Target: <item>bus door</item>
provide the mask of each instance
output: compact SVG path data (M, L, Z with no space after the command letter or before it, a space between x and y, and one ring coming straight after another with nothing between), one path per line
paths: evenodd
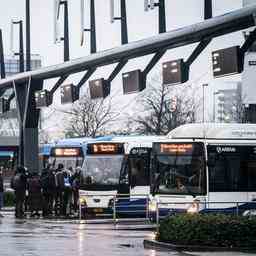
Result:
M151 148L143 147L135 147L131 149L128 159L128 173L130 188L130 196L141 197L139 196L145 197L145 195L149 195L150 191L150 164Z
M208 145L207 149L208 153L208 158L210 163L208 167L209 173L209 201L222 202L227 202L223 205L211 205L212 208L231 208L237 205L231 202L247 202L256 199L256 148L255 146L222 144L223 145Z

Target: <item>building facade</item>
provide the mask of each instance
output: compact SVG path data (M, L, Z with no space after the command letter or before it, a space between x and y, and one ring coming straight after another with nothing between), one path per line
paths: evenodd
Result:
M244 70L242 74L242 93L243 103L245 107L245 121L248 122L252 123L256 123L256 85L255 81L256 67L256 45L255 43L245 55L244 62ZM256 4L256 0L243 0L243 7L248 6L254 4ZM252 31L256 28L254 27L243 31L243 34L245 38L246 39L250 33Z
M242 99L242 87L240 82L236 82L236 87L232 89L227 89L219 90L214 94L216 95L214 104L216 105L216 121L221 123L225 122L226 123L238 122L239 123L243 121L244 117L244 109Z
M19 57L17 56L6 56L5 59L5 68L6 76L11 76L15 74L19 73ZM42 61L40 55L33 54L32 56L31 54L31 70L35 70L41 68L42 64ZM26 61L25 59L24 66L25 68L26 66Z

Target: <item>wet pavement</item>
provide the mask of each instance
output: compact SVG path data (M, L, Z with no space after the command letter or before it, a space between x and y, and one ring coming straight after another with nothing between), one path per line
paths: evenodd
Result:
M232 256L254 255L256 254L236 253L213 253L209 252L199 253L192 253L168 251L157 251L143 248L143 240L153 238L154 232L147 230L123 230L125 229L118 230L114 224L85 224L77 222L75 223L71 221L34 219L15 220L12 213L4 213L5 217L0 219L0 256L72 256L70 255L80 256L84 255L89 256L113 256L118 255L135 256L139 255L152 256L172 255L183 256L189 255ZM133 226L130 222L129 227Z

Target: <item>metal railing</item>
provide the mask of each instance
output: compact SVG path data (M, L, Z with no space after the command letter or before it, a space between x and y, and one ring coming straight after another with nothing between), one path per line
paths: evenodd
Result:
M90 193L92 194L84 194L81 198L85 197L85 201L89 201L88 199L98 198L102 200L107 200L112 201L112 205L109 205L106 209L106 205L101 210L110 210L109 216L112 215L113 223L117 223L119 219L132 216L134 218L140 215L140 219L149 220L149 207L148 207L150 199L149 194L135 194L137 195L121 194L112 195L108 194L96 194ZM79 219L86 218L85 212L92 208L99 208L102 206L96 204L92 206L93 205L83 205L79 199Z
M155 223L158 231L159 224L162 218L172 214L176 214L180 212L188 212L188 208L194 204L198 204L198 212L203 213L224 213L229 214L240 215L244 214L247 210L255 210L256 214L256 201L230 201L226 202L216 201L198 201L200 200L182 201L178 202L173 200L166 202L161 202L155 201L155 211L151 211L149 207L150 201L150 194L138 194L134 195L124 194L118 194L114 195L106 194L92 194L94 193L84 195L85 197L90 198L103 198L107 196L108 200L112 200L112 205L107 208L111 210L108 216L113 221L114 225L128 218L135 220L144 220L149 222L153 220ZM79 219L87 216L82 216L82 212L87 210L85 209L90 207L85 207L79 203Z
M154 211L149 207L150 203L150 194L135 194L137 195L121 194L112 195L108 194L92 194L83 195L87 198L99 198L103 199L105 196L108 200L112 200L112 205L107 207L109 211L108 217L112 219L114 223L117 223L126 217L134 219L139 219L149 221L154 221L159 227L160 219L168 215L175 214L181 212L188 212L188 208L194 204L198 205L198 210L194 212L207 213L221 213L241 215L248 210L256 210L256 201L231 201L227 202L211 201L201 201L197 200L185 201L180 201L178 202L173 200L166 202L160 202L156 200L154 201L155 205ZM79 218L85 217L87 216L82 216L83 210L86 214L86 212L90 207L83 206L79 200ZM95 205L96 208L101 207L96 204Z

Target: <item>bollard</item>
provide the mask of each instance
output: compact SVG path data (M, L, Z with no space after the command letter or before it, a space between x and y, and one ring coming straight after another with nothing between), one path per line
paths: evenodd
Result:
M157 234L159 231L159 206L157 201L156 203L156 228Z
M149 220L149 197L147 194L146 201L146 219Z
M113 207L113 218L115 225L116 223L116 195L114 196Z
M79 220L83 219L82 218L81 213L82 215L81 210L81 203L79 199Z

